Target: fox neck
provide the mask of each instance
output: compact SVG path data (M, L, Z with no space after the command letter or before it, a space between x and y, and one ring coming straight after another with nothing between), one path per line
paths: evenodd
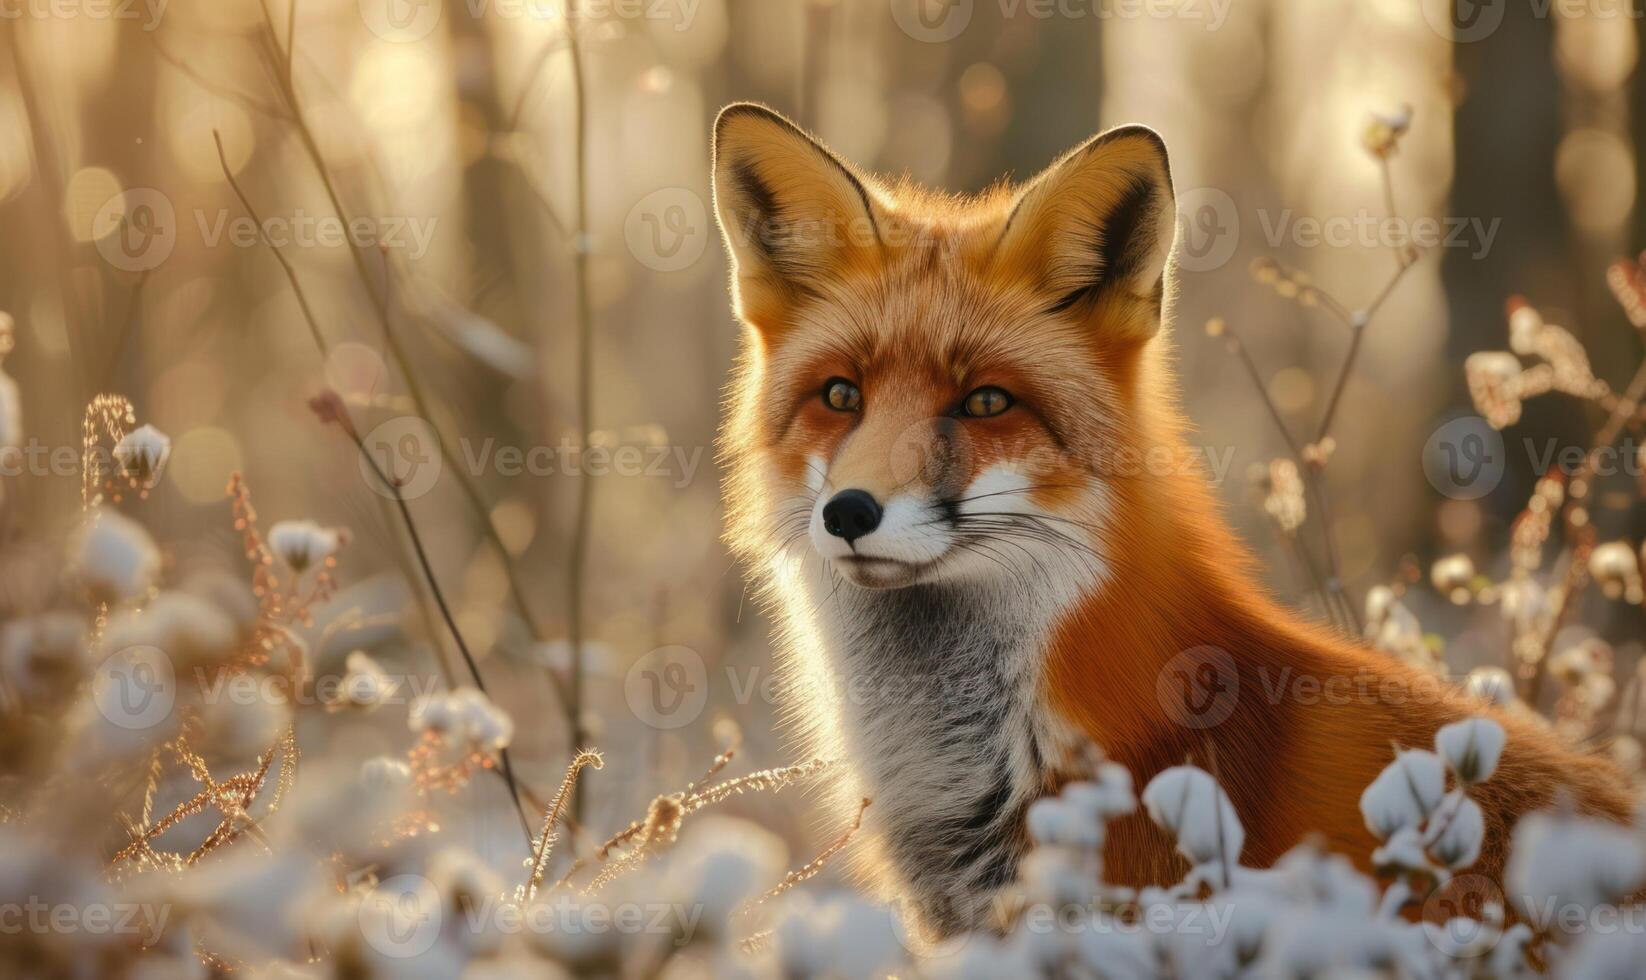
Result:
M810 571L795 576L791 622L837 697L807 712L824 738L819 751L850 762L849 798L874 800L868 819L884 861L927 922L943 930L977 922L995 889L1012 879L1024 848L1022 816L1029 803L1068 779L1084 776L1093 744L1123 760L1148 745L1147 758L1179 752L1184 731L1158 693L1161 673L1177 654L1244 630L1264 602L1238 575L1242 553L1214 511L1205 483L1198 475L1178 473L1116 488L1109 540L1100 543L1105 565L1086 577L1058 576L1012 581L945 582L890 590L862 589Z
M1024 598L984 584L944 583L871 591L846 584L817 590L812 621L830 674L842 682L831 726L838 756L850 761L851 795L875 801L868 815L883 861L926 922L945 930L976 922L995 889L1012 880L1022 848L1022 811L1048 788L1047 772L1072 742L1039 708L1041 652L1056 611L1049 602Z

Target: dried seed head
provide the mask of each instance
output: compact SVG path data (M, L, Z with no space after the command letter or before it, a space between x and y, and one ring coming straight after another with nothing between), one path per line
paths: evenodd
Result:
M348 540L348 532L343 529L323 527L311 520L281 521L271 527L267 539L270 551L298 576L318 564L329 563L335 554Z
M328 387L310 399L308 405L322 424L336 424L352 438L358 441L359 437L342 396L337 391Z
M145 424L128 433L115 444L112 454L120 469L120 475L141 494L145 494L157 482L171 451L171 440L153 425Z
M1633 548L1628 542L1614 541L1597 545L1590 555L1588 566L1591 575L1607 597L1616 599L1621 598L1633 603L1640 603L1642 590L1640 566Z
M649 806L645 823L644 838L649 846L670 844L676 839L684 816L682 800L678 795L670 794L657 796Z
M1465 554L1456 554L1437 560L1431 569L1431 581L1437 591L1446 596L1453 602L1460 605L1468 602L1472 595L1471 587L1475 576L1475 568L1471 559Z
M1380 159L1388 159L1397 151L1400 138L1409 130L1412 117L1411 105L1404 105L1391 114L1372 113L1362 134L1362 143L1367 152Z

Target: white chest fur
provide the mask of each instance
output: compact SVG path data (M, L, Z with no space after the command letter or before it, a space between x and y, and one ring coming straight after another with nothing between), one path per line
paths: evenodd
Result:
M822 662L796 665L805 671L821 668L828 678L826 703L793 707L815 720L831 751L847 762L854 791L873 800L868 823L897 888L932 926L944 931L978 923L995 889L1011 880L1026 843L1022 835L1023 810L1046 789L1050 767L1071 755L1071 740L1041 707L1040 669L1051 612L1044 604L979 586L923 585L895 590L872 590L841 583L833 589L809 589L803 623L795 623L800 657ZM806 683L795 690L821 690Z

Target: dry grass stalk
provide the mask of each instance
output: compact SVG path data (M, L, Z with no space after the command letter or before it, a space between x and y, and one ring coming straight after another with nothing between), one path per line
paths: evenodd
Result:
M818 775L836 765L833 760L813 759L792 766L767 769L725 781L703 790L668 794L654 798L646 819L635 821L603 843L591 858L579 858L556 883L551 890L567 887L578 873L591 864L600 865L602 869L581 891L591 893L628 870L639 866L650 853L652 843L667 843L661 839L666 828L668 842L677 834L680 821L692 813L744 792L779 791L792 783ZM614 861L610 859L613 852L626 847L626 851ZM661 818L666 815L673 816L665 829ZM723 764L717 756L718 765L709 769L710 776ZM728 759L735 748L728 748L721 755ZM659 806L663 800L674 804L666 809Z
M759 907L789 891L820 873L830 860L843 850L861 828L865 812L873 801L866 797L861 803L853 822L846 828L808 863L788 873L778 884L761 895L744 903L738 913L743 916L752 915Z
M746 792L778 791L794 783L820 774L837 764L834 760L816 758L808 761L790 766L765 769L716 784L687 798L682 802L683 816Z
M135 411L130 401L119 394L98 394L87 404L82 423L82 511L88 511L101 503L104 485L110 476L103 471L103 454L98 451L105 436L111 450L136 424Z
M579 774L586 767L603 768L604 760L596 750L582 750L574 759L568 768L557 792L547 811L542 830L536 842L528 880L522 890L525 900L529 901L535 897L542 882L553 847L558 837L558 827L571 792Z
M274 775L274 789L263 816L278 812L296 778L299 755L294 726L288 725L250 770L219 780L193 742L199 728L198 712L182 705L179 734L151 755L138 819L121 818L132 840L108 862L111 875L128 862L136 867L181 870L244 835L262 836L249 810ZM288 652L293 681L302 670L302 646L290 627L312 623L311 606L329 598L334 589L335 557L326 558L306 591L300 592L297 575L283 582L259 529L256 511L243 478L235 472L228 486L235 527L242 535L244 551L253 568L253 590L258 603L258 617L247 644L216 669L231 676L270 662L270 654L284 647ZM211 807L223 815L214 829L189 852L155 850L152 842L161 834ZM153 806L165 771L164 756L168 751L202 788L156 821Z
M741 737L738 733L715 758L704 774L687 786L684 792L688 795L692 793L700 786L713 778L726 767L735 756L740 747Z

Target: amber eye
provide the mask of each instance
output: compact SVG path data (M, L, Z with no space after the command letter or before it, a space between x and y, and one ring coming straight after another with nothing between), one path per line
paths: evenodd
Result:
M826 405L833 410L845 412L856 412L861 407L862 399L861 393L857 386L842 378L833 378L826 383L823 392L823 399Z
M996 416L1006 411L1013 404L1011 396L999 387L987 386L975 390L968 395L962 405L962 414L969 417L984 418Z

